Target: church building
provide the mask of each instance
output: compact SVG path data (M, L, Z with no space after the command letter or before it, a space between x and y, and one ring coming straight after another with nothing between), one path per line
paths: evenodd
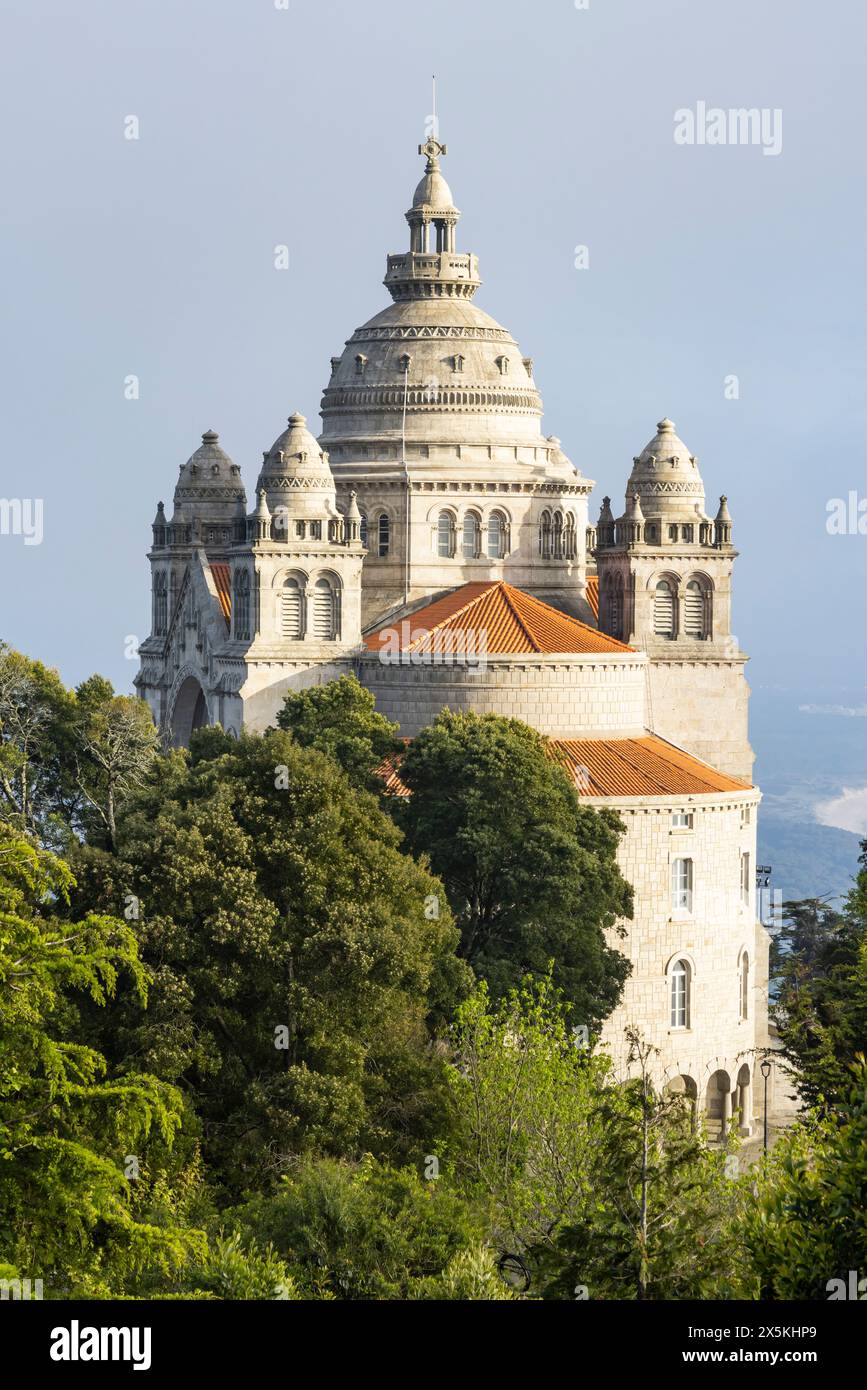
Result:
M594 526L587 515L593 484L566 455L557 436L545 434L533 363L506 329L476 305L479 259L458 249L459 212L440 167L447 148L432 138L419 148L426 165L408 212L409 250L388 256L385 283L393 302L354 332L331 364L318 439L297 412L264 455L252 499L248 499L239 469L210 429L179 473L170 519L158 505L151 551L152 626L136 681L168 743L183 747L196 728L217 723L234 735L272 727L288 693L351 673L376 695L377 707L411 739L445 707L516 717L539 729L589 805L617 809L626 827L619 851L622 871L635 890L635 915L614 943L633 965L624 996L602 1037L620 1070L626 1067L624 1028L635 1024L659 1051L659 1081L690 1096L715 1133L737 1112L742 1134L754 1128L753 1071L767 1037L767 932L757 919L755 886L758 791L753 785L744 656L731 632L732 522L725 495L711 517L697 460L666 417L632 463L619 517L606 497Z

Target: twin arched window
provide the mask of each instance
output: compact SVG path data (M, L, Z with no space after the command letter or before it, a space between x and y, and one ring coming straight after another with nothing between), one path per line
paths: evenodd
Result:
M541 515L539 533L539 552L542 559L560 559L573 560L577 558L577 528L575 515L571 513L564 514L559 510L552 513L546 509Z
M310 637L316 640L327 641L337 640L340 626L339 595L335 587L328 578L322 577L315 582L309 593L309 607ZM307 635L307 607L308 591L304 582L296 576L290 576L285 579L279 598L279 621L280 635L286 639L300 641Z
M249 640L251 635L250 577L246 568L236 571L234 583L233 608L233 625L235 638L241 640Z
M711 588L707 583L694 577L687 584L683 594L683 633L685 637L694 640L708 640L711 632ZM653 597L653 630L655 635L672 640L678 636L678 596L676 583L670 579L661 579L656 586Z

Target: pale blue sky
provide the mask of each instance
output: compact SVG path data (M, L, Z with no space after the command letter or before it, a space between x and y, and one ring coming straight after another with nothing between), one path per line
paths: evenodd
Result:
M727 492L741 555L736 574L735 630L752 658L750 681L815 690L867 680L864 632L867 537L827 536L826 500L867 489L860 447L864 435L865 9L854 0L594 1L582 12L569 0L441 0L437 2L290 0L287 13L268 0L4 1L0 53L4 294L1 496L44 498L43 545L0 535L0 636L77 681L97 669L127 689L137 666L124 658L124 638L149 630L147 550L156 500L170 502L178 467L212 426L253 487L259 461L294 408L317 420L330 360L355 328L387 303L384 257L408 242L403 215L416 182L432 71L437 70L447 175L463 214L458 245L479 254L484 285L476 301L512 330L535 363L550 432L597 485L593 516L605 491L621 501L632 459L668 413L700 461L710 501ZM770 159L757 147L677 147L674 111L697 104L783 110L783 153ZM290 245L291 271L272 268L276 243ZM127 373L141 377L140 401L123 399ZM590 246L590 270L574 270L573 247ZM122 138L127 114L141 121L139 142ZM724 399L726 375L740 377L740 401Z

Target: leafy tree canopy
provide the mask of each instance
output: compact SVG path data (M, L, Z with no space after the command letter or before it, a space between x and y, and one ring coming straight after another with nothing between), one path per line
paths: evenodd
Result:
M490 985L493 997L501 997L528 973L543 978L554 960L554 982L564 991L574 1022L595 1028L610 1014L620 997L629 966L624 956L607 944L604 932L632 914L632 891L620 873L615 854L623 827L616 814L584 806L563 769L546 756L542 736L517 720L445 711L410 744L400 774L411 794L394 810L412 851L429 855L432 870L442 879L461 935L460 953Z

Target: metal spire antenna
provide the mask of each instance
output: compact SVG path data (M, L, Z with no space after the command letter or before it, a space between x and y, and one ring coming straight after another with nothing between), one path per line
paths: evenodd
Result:
M433 128L431 133L436 140L438 136L437 99L436 90L436 77L434 73L432 80L432 122Z

